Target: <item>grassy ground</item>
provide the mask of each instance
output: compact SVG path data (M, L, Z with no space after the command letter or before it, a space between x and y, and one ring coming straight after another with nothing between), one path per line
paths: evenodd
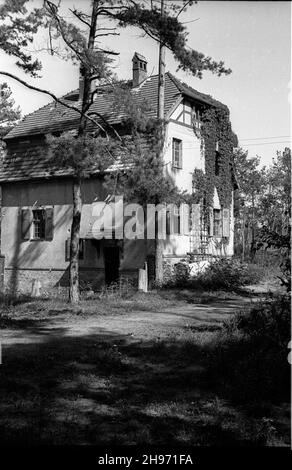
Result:
M2 347L2 364L0 368L0 444L172 444L234 446L289 445L289 405L281 403L256 406L252 403L233 403L220 386L216 387L208 374L210 353L217 343L223 321L252 300L248 297L224 293L198 293L172 290L148 295L137 294L128 299L113 298L85 300L73 308L63 301L44 299L33 301L26 299L3 303L0 319Z

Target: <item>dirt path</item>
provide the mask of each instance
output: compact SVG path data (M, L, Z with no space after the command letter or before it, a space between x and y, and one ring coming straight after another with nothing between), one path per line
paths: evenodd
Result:
M133 340L148 340L180 335L185 328L190 328L198 329L209 326L212 330L219 329L223 322L238 310L251 303L251 299L245 298L239 298L235 300L221 300L207 305L195 304L185 304L179 307L169 307L158 312L138 311L110 315L85 318L81 316L55 317L34 322L31 327L7 329L1 330L1 338L2 346L16 344L40 343L50 339L66 336L85 336L93 334L104 334L104 337L115 335L126 335Z

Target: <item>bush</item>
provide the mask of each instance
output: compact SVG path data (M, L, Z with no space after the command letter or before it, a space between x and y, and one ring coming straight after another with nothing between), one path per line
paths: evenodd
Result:
M164 287L186 287L190 279L190 267L188 261L183 260L175 264L165 263L164 266Z
M224 324L222 332L218 336L215 346L211 353L209 371L213 379L222 390L235 400L243 402L250 401L257 402L268 401L272 402L289 401L290 393L290 367L287 359L288 353L288 343L290 339L290 296L278 296L268 300L257 303L248 311L239 312L230 320Z
M255 282L258 278L258 273L256 277L253 272L249 273L249 266L233 258L221 258L211 263L205 270L201 272L192 280L191 284L195 287L199 287L207 289L222 289L235 290L245 285Z
M280 348L284 348L287 349L287 344L290 338L290 296L284 295L276 295L269 300L261 301L254 305L252 309L248 313L243 311L238 312L233 319L228 321L224 325L225 330L231 333L237 330L241 331L247 336L255 338L259 338L262 342L266 341L270 345L274 344Z

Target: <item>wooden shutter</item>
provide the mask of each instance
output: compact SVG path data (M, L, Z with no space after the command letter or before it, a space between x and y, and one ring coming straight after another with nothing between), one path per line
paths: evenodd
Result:
M201 210L200 209L200 204L192 204L192 211L191 216L192 220L191 231L191 251L198 249L200 244L200 226L201 228L200 214Z
M53 234L54 230L53 223L53 214L54 210L52 206L51 208L46 208L45 213L45 239L48 240L53 240Z
M32 213L31 209L22 209L21 214L21 239L24 240L29 240L30 238L30 230L32 222Z
M182 224L181 222L182 228L181 233L184 235L189 235L190 231L189 216L190 218L189 207L187 204L183 204L180 206L181 218Z
M167 211L166 214L166 235L170 235L171 233L171 228L170 224L171 220L171 215L169 211Z
M222 214L222 236L225 237L229 237L230 233L230 218L229 209L224 209L223 207Z
M183 162L182 161L182 141L180 141L179 144L179 168L182 169Z
M67 238L65 242L65 261L70 261L70 245L71 239L69 238Z
M214 215L213 208L210 208L209 213L209 236L213 236L214 234L214 222L213 224L214 219Z

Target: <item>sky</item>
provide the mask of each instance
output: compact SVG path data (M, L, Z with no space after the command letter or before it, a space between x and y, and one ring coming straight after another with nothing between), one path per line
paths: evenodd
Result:
M189 46L217 60L224 60L225 66L232 69L232 75L218 77L210 72L205 72L201 80L187 73L177 70L177 64L168 50L166 56L166 69L197 90L209 94L229 107L232 125L239 139L239 145L248 152L249 157L260 156L262 165L270 164L277 150L281 150L290 145L291 77L291 2L273 1L199 1L181 15L181 21L186 23L189 32L188 41ZM42 51L35 54L43 63L42 78L34 79L19 71L15 65L15 59L0 52L0 69L16 74L35 86L47 89L60 96L71 90L78 88L79 71L77 66ZM152 39L143 37L136 28L129 28L122 31L120 35L105 39L104 44L120 52L115 65L115 72L120 79L130 79L132 75L132 58L135 51L139 52L148 59L148 71L149 75L158 73L158 46ZM11 87L16 104L20 106L23 115L30 113L52 100L49 97L27 89L14 81L0 76L0 81L6 81ZM61 0L64 16L69 16L68 8L73 6L85 10L90 4L89 0ZM31 48L34 52L46 44L47 32L42 30L38 35ZM29 0L33 6L41 5L41 0Z

